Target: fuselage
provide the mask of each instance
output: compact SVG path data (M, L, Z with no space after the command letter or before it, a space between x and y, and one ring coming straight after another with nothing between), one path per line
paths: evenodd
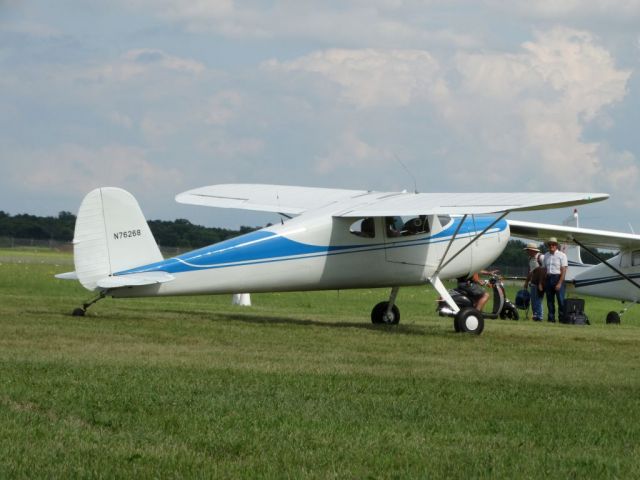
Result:
M215 294L219 293L293 291L403 286L424 284L436 271L448 247L447 258L451 257L496 219L487 217L462 217L416 215L411 218L387 217L371 217L364 219L337 216L329 209L303 214L279 224L158 262L119 272L114 275L157 271L166 272L176 277L173 281L155 285L114 290L110 295L121 297L171 295ZM453 278L480 270L493 262L505 248L509 239L509 228L505 220L500 220L442 270L439 275L442 279ZM397 229L393 231L389 228L394 221ZM449 244L457 230L455 241Z
M576 293L580 293L599 297L616 299L633 302L640 302L640 289L606 265L602 263L593 266L585 265L569 266L568 277L574 285ZM624 251L607 261L636 282L640 284L640 263L634 254L639 252Z

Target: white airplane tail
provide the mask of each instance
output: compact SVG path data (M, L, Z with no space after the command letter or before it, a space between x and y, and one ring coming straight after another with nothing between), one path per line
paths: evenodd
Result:
M74 236L74 261L77 278L84 287L90 290L95 290L100 282L117 272L164 260L149 227L135 198L128 192L120 188L102 187L88 193L81 203L76 222Z
M578 245L571 244L569 245L563 244L561 248L566 255L570 266L578 266L583 265L580 248ZM578 228L579 226L579 218L577 209L574 209L572 214L561 223L566 226Z

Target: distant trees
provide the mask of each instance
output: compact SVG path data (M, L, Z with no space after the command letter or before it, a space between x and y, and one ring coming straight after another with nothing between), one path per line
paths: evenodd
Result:
M71 241L73 237L75 222L75 215L69 212L63 211L59 213L57 217L42 217L25 214L20 214L12 216L0 210L0 236L4 236L20 238L29 238L41 240L47 240L52 239L62 241Z
M43 217L25 214L12 215L0 210L0 236L44 240L55 240L65 242L72 241L74 232L76 216L70 212L64 211L60 212L57 217ZM158 244L166 247L197 248L211 244L255 230L256 228L244 226L237 230L218 228L210 228L198 225L194 225L186 219L178 219L174 221L152 220L148 222L151 230Z

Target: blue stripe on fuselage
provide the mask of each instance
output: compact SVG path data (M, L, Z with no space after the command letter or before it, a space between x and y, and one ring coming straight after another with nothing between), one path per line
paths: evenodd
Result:
M292 240L276 233L262 230L250 233L155 263L115 273L119 275L153 271L163 271L169 273L177 273L189 271L268 262L317 256L323 256L340 253L351 253L389 248L400 248L449 241L462 219L456 217L449 227L435 235L428 237L402 237L387 239L389 243L338 245L313 245ZM459 238L472 236L488 227L496 219L487 217L467 218L457 234ZM501 219L489 232L503 231L507 226L507 222Z

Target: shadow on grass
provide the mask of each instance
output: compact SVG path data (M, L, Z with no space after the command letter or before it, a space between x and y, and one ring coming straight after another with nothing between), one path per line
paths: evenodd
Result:
M223 313L213 313L206 311L164 310L164 312L188 316L203 318L207 320L221 321L230 320L249 324L264 325L268 324L273 325L282 325L311 326L335 329L346 329L353 328L362 330L375 331L387 334L412 335L420 336L431 335L445 335L450 333L442 330L439 326L425 325L391 325L375 324L363 322L334 322L316 319L274 316L255 314Z
M366 322L346 322L304 318L273 316L250 313L212 312L208 310L190 310L162 308L156 311L148 311L135 308L119 308L120 312L110 311L89 310L85 317L75 317L73 318L104 321L133 320L179 320L177 317L197 319L208 321L232 321L258 325L288 325L318 327L337 329L356 329L380 332L385 334L423 336L445 336L454 335L453 329L443 329L441 324L434 325L430 324L424 325L402 324L394 325L374 324ZM49 312L37 312L41 315L66 316L71 317L71 314L57 310ZM123 315L122 309L126 311L126 315Z

